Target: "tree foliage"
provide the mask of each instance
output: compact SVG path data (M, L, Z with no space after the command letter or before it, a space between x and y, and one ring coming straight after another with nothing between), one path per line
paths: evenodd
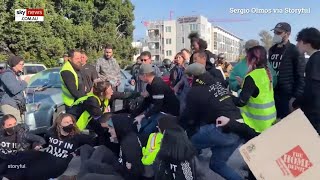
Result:
M260 41L264 44L262 45L267 49L265 50L269 50L272 45L273 42L272 41L273 37L272 36L268 31L264 30L263 30L259 33L260 39L261 37Z
M133 13L134 7L130 0L22 0L2 0L0 3L0 61L6 60L9 55L19 55L24 57L27 62L38 62L43 63L50 67L56 66L59 58L70 49L82 49L86 51L89 57L89 61L93 62L103 54L103 46L107 43L114 45L114 53L117 60L124 65L128 64L132 58L135 50L131 45L133 38L133 32L134 28L133 23L134 17ZM45 14L43 22L14 22L14 9L25 9L27 8L44 8Z

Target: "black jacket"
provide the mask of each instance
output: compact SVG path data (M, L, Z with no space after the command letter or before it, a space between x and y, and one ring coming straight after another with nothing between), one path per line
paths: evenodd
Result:
M226 81L224 79L223 75L221 71L215 68L215 67L212 63L207 61L206 65L205 69L206 67L206 71L207 71L214 77L218 79L216 80L219 80L226 88L227 86Z
M190 179L195 180L199 180L204 179L204 174L202 170L200 168L201 166L197 157L195 157L189 161L179 162L169 162L161 161L159 162L159 166L156 172L155 179L156 180L169 180L173 179L178 180L188 180Z
M0 129L0 159L5 159L9 156L6 155L13 155L18 152L32 149L32 146L44 145L46 143L44 139L41 137L28 132L29 130L27 126L25 125L17 125L15 128L15 133L12 135L7 135L7 133L3 130L5 129Z
M279 69L278 81L275 93L286 94L287 94L294 97L298 97L302 95L304 87L304 75L305 65L306 63L303 54L300 54L296 46L289 42L285 45L286 49L283 55ZM271 57L271 56L277 47L277 45L275 45L270 48L269 53L269 61Z
M233 101L232 95L230 93L217 78L211 76L209 72L206 73L194 79L193 85L189 92L187 96L186 108L181 115L179 123L187 130L188 136L192 136L193 134L197 132L200 127L207 124L215 124L218 117L223 116L227 117L231 119L227 125L223 127L223 131L227 133L231 132L235 133L245 140L247 141L258 135L255 131L248 126L243 123L240 123L235 120L242 118L239 109L235 105Z
M95 66L88 64L86 64L82 67L81 72L83 76L83 83L85 88L85 92L87 93L90 92L93 86L93 84L94 80L98 78L98 74L96 70Z
M149 94L149 95L144 101L140 108L135 111L132 116L134 116L138 115L142 112L148 108L151 108L144 114L147 118L155 114L162 112L177 116L179 115L180 103L176 96L175 95L173 90L159 77L154 77L152 83L147 85L146 89ZM153 105L152 107L150 106Z
M122 175L125 180L139 180L144 172L144 167L141 161L142 157L142 150L141 143L137 135L133 130L133 120L129 118L127 114L116 114L112 116L112 120L116 134L117 134L117 138L120 144L120 150L119 159L113 159L113 165L118 173ZM131 169L126 168L126 163L131 163Z
M215 55L210 51L208 50L204 50L205 54L206 52L207 58L206 59L207 63L210 62L212 64L210 60L211 59L215 59ZM194 53L193 53L190 58L190 60L189 64L192 64L193 63L193 59Z

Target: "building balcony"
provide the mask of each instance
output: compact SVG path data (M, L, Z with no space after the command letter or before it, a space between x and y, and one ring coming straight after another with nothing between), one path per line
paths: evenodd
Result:
M160 40L160 36L149 36L148 38L148 42L159 42Z
M160 49L150 49L151 56L152 55L160 55Z

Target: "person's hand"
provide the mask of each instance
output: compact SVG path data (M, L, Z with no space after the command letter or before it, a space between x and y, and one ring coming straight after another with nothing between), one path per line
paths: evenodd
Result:
M146 91L142 92L141 91L141 96L143 96L145 98L149 96L149 93Z
M30 76L26 76L24 79L25 82L29 83L31 78Z
M135 80L133 79L131 79L130 84L133 86L135 86Z
M229 123L230 119L230 118L223 116L221 116L217 118L216 121L216 127L220 127L224 126Z
M130 170L132 166L132 164L127 162L126 161L126 166L128 170Z
M143 114L141 115L140 115L134 118L136 119L132 122L135 123L141 124L142 119L146 116Z
M34 150L40 151L38 150L42 149L42 146L40 145L36 146L35 145Z
M289 101L289 108L290 112L292 112L296 110L297 109L293 107L293 104L296 99L297 98L292 97Z
M239 86L241 86L243 82L243 79L241 77L237 76L236 75L236 79L237 81Z

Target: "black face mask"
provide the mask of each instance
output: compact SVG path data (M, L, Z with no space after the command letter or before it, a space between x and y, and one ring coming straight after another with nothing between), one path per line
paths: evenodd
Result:
M12 127L4 129L7 134L11 135L15 133L15 126Z
M72 131L74 127L74 125L72 124L69 125L64 127L62 127L63 131L65 131L67 133L73 132Z

